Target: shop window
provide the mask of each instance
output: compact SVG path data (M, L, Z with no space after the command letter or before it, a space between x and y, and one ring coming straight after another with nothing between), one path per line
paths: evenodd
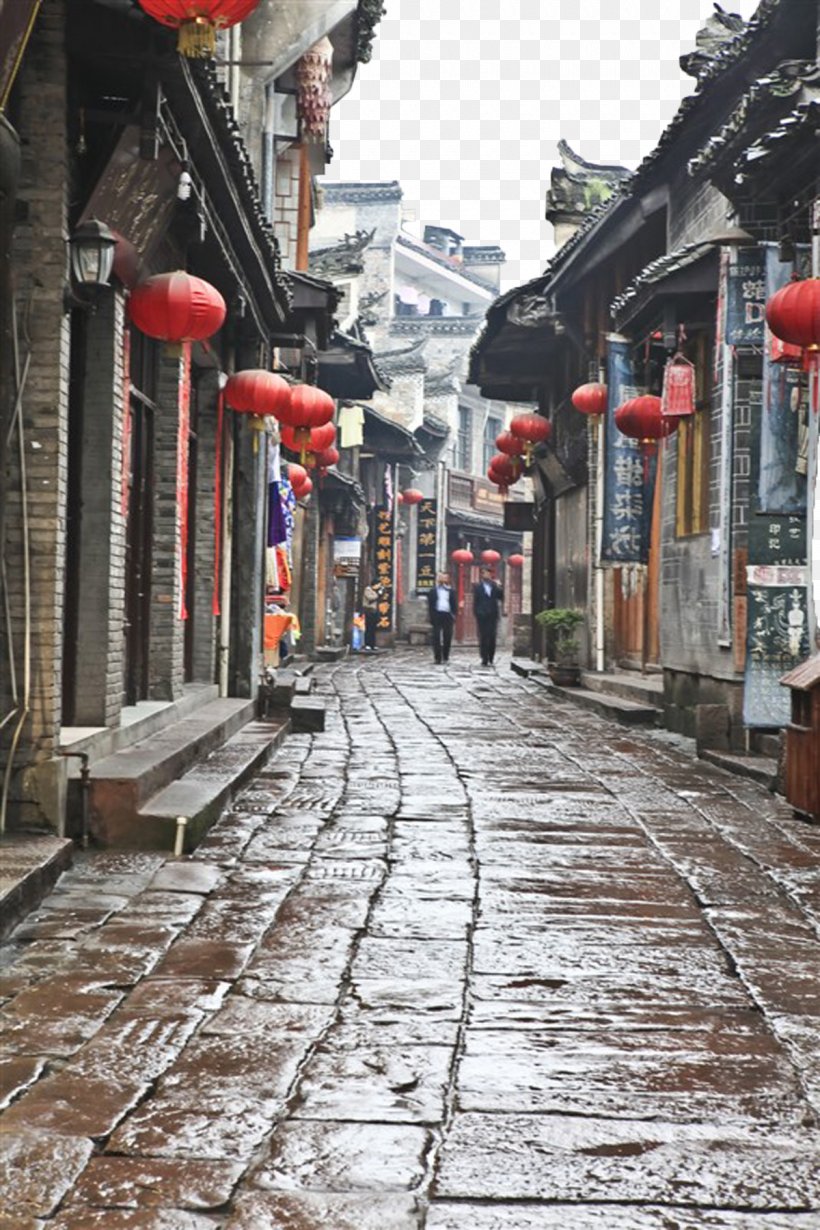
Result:
M696 411L694 415L681 420L677 430L677 485L676 532L679 537L707 533L709 526L709 491L711 454L710 443L712 427L710 404L711 384L711 348L706 334L699 334L685 348L686 355L695 365L696 389Z
M489 416L486 421L485 428L483 446L483 469L485 473L489 466L491 459L496 452L495 440L502 431L503 425L500 419Z
M458 409L458 429L455 452L455 469L464 472L469 472L471 463L471 411L461 405Z

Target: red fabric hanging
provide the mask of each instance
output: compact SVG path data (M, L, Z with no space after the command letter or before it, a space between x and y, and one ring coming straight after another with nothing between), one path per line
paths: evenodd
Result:
M679 353L670 359L666 366L664 374L661 413L666 417L688 417L695 413L695 369L693 364Z
M214 578L212 600L212 615L217 616L221 615L220 592L222 486L222 453L224 414L225 405L224 392L220 391L217 404L217 417L215 459L214 505Z

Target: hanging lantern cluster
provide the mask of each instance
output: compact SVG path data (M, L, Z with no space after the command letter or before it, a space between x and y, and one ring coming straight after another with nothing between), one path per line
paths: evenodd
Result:
M242 22L257 6L260 0L139 0L140 5L147 14L159 23L178 31L178 52L188 58L210 58L215 54L217 32Z
M510 486L520 478L523 472L523 464L520 456L512 456L502 453L493 456L487 471L487 478L498 487L502 496L506 496Z
M226 303L219 291L207 281L180 271L152 276L140 283L131 291L128 301L128 314L131 321L141 332L154 339L173 344L205 340L222 328L227 312Z
M303 466L295 463L289 463L287 469L287 477L293 490L296 500L300 501L307 498L312 493L313 485L312 480Z
M597 416L602 415L606 412L608 399L608 389L606 384L595 382L584 384L575 389L571 396L572 404L577 411L589 416Z
M313 430L331 422L335 411L335 402L330 395L314 386L301 384L291 388L291 396L288 404L282 407L276 416L281 424L294 429L293 438L300 453L300 461L304 465L311 443Z
M541 415L533 414L528 414L514 417L509 426L509 432L523 443L525 462L528 467L531 463L533 450L538 444L546 442L551 434L551 423Z
M788 346L802 349L802 367L809 372L813 387L811 402L813 412L817 413L820 408L820 277L812 277L792 281L775 293L767 303L766 318L769 328L776 339Z

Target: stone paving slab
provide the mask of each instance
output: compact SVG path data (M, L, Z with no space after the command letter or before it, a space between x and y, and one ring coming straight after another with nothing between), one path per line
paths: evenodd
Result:
M433 1193L438 1197L469 1199L548 1199L560 1202L662 1203L674 1206L759 1210L800 1211L820 1205L820 1170L817 1161L820 1139L816 1129L807 1128L782 1135L720 1128L709 1124L668 1123L658 1119L631 1122L590 1117L458 1114L441 1152Z
M816 1213L737 1213L701 1208L696 1211L657 1206L653 1208L635 1204L623 1208L610 1204L522 1203L494 1203L490 1206L471 1202L453 1203L433 1202L427 1215L426 1230L816 1230L818 1223Z

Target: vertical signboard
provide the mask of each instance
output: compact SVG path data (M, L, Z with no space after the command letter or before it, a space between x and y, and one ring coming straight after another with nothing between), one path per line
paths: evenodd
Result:
M614 564L644 562L648 559L648 539L644 506L644 462L638 442L622 434L614 423L614 411L625 401L637 395L629 353L629 342L611 337L608 341L607 380L609 393L605 435L604 511L600 559Z
M383 505L376 508L375 573L375 582L382 590L378 606L379 617L377 628L381 630L390 630L392 625L392 608L394 577L394 545L392 508Z
M431 498L422 500L418 506L417 526L416 573L416 586L419 593L428 591L435 586L437 530L437 501Z
M740 249L737 262L731 265L728 272L726 295L726 344L734 346L762 346L764 339L766 293L765 284L765 254L760 247Z
M808 656L809 646L806 583L806 525L803 517L752 514L749 527L749 564L747 568L748 613L747 618L747 646L744 688L744 721L747 726L770 728L786 725L790 714L789 691L778 683L781 677Z

